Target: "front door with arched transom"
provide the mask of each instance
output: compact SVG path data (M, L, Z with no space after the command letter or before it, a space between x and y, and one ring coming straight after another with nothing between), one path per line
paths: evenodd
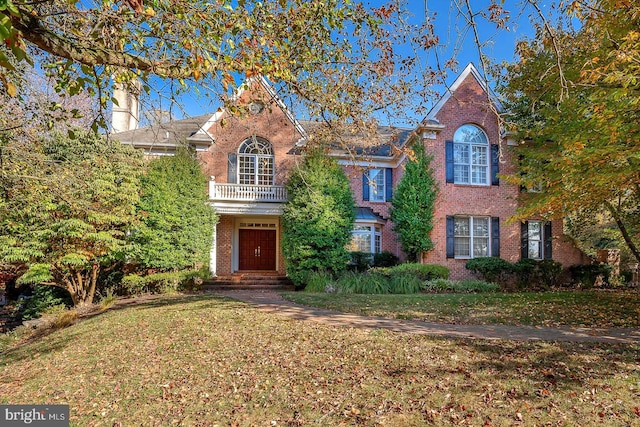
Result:
M275 270L276 268L277 239L276 230L264 229L239 229L239 270Z

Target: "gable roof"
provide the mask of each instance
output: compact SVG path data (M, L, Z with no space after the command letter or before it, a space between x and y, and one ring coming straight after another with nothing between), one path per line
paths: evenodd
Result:
M195 147L197 151L205 150L214 142L214 138L205 131L203 129L212 116L210 113L202 115L178 120L174 120L132 130L110 134L109 137L119 140L122 144L132 145L136 148L142 148L149 154L162 154L173 153L180 146L186 143ZM197 133L199 137L194 137Z
M171 121L128 131L114 133L109 136L119 140L124 144L132 145L137 148L142 148L149 154L165 154L174 152L178 147L186 142L198 151L206 151L215 141L215 137L208 131L213 125L224 117L226 112L222 106L216 112L189 118ZM284 113L296 130L300 133L301 137L296 144L300 144L309 137L304 128L293 115L290 110L277 94L274 89L262 75L249 77L243 84L238 87L231 98L232 101L236 101L255 83L259 84Z
M489 90L487 82L480 74L474 65L470 62L451 85L447 89L445 93L429 112L423 121L423 125L427 124L430 122L437 121L436 116L441 109L451 97L468 76L473 76L482 89L489 95Z
M259 76L249 78L247 83L253 79L258 79L263 88L265 89L291 122L302 137L297 144L298 144L307 139L308 139L308 135L306 131L299 122L294 116L291 111L277 94L273 86L269 84L265 77L261 75L257 75ZM240 96L242 92L238 92L238 97Z
M330 154L335 157L349 160L350 164L365 163L374 161L390 161L395 159L414 131L413 129L379 125L369 132L353 130L347 124L343 124L338 131L339 135L329 144ZM317 134L323 123L316 121L299 121L309 135ZM301 154L302 145L297 145L290 150L288 154ZM354 157L361 157L363 161L355 161Z

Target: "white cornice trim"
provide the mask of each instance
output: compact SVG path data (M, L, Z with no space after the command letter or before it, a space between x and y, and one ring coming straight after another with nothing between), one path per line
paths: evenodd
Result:
M188 141L210 141L211 143L215 143L215 138L212 134L208 132L207 128L208 129L223 116L223 111L221 107L202 125L199 128L197 132L187 138Z
M473 63L469 63L462 72L456 79L450 87L448 87L445 93L436 104L429 112L424 120L425 122L429 120L435 120L435 117L444 105L451 97L453 93L457 90L462 83L469 75L473 76L484 91L488 94L488 85L485 79L480 74Z
M298 121L295 117L291 111L277 94L275 90L272 85L268 82L264 76L260 75L258 77L261 84L270 95L276 103L281 109L300 134L301 138L296 144L297 144L308 139L308 136L305 130Z
M253 215L274 215L278 216L282 215L284 208L284 203L253 203L224 201L222 202L218 201L214 201L210 203L218 214L230 214Z

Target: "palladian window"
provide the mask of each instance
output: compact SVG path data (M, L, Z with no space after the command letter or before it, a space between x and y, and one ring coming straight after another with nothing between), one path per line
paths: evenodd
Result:
M258 137L251 137L244 141L239 148L238 153L238 184L274 185L274 157L272 144L265 139Z

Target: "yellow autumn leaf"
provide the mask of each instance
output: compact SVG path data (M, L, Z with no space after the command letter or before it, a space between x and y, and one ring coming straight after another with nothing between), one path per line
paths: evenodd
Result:
M11 97L15 97L17 94L17 88L13 83L7 82L6 85L7 92Z

